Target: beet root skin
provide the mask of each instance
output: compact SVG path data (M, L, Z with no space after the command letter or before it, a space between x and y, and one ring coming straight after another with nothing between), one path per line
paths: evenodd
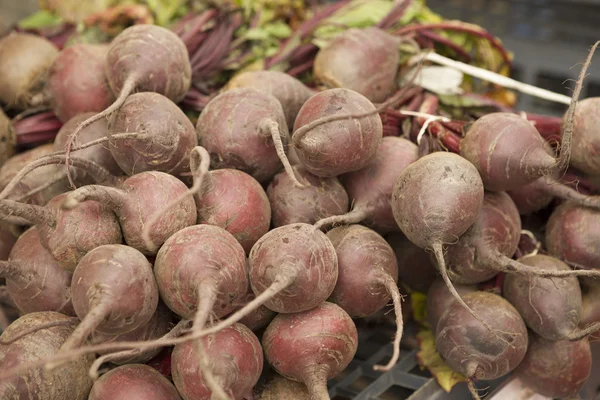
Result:
M354 91L347 89L329 89L312 96L301 108L294 124L294 134L292 138L296 152L301 162L311 174L323 177L332 177L364 168L374 157L381 143L383 132L381 119L375 111L375 106L364 96ZM373 111L373 115L356 119L347 118L318 125L300 136L298 131L320 118L341 115L360 114Z
M235 306L247 293L248 284L245 254L242 247L232 235L220 227L209 225L195 225L183 229L176 233L168 239L158 252L155 263L154 271L162 299L169 308L180 316L187 319L193 319L197 310L199 300L198 295L200 284L213 281L217 295L212 310L218 318L222 317L233 311Z
M539 178L527 184L511 190L507 192L510 196L519 210L519 214L526 215L539 211L550 205L554 197L547 189L547 184L544 178Z
M577 395L583 387L591 372L592 358L589 342L587 338L577 341L551 341L532 334L529 341L529 347L526 355L522 362L515 372L516 376L527 386L542 395L554 398L568 398Z
M373 230L359 225L351 225L343 227L338 227L326 233L335 248L338 259L338 279L334 290L328 300L334 302L352 317L365 317L373 314L382 309L389 301L391 296L384 284L386 277L390 277L397 283L398 268L394 252L384 239Z
M59 53L58 49L48 40L40 36L26 33L12 33L3 37L0 41L0 86L0 100L11 108L22 110L41 104L37 98L41 94L47 75L48 70Z
M326 380L333 378L348 365L356 353L358 342L357 332L354 323L347 313L338 306L332 303L325 302L319 306L310 310L298 313L288 314L279 314L266 329L262 339L262 343L265 356L270 365L280 374L285 377L306 384L312 394L321 390L326 390Z
M102 376L95 382L91 390L88 400L106 400L110 399L119 400L134 399L157 400L180 400L181 398L173 384L158 371L152 367L142 364L130 364L113 369Z
M478 321L460 304L456 301L449 307L438 322L436 338L436 346L440 354L452 369L461 373L468 378L486 380L495 379L505 375L517 367L525 355L528 342L527 329L520 315L512 305L501 297L487 292L475 292L463 296L464 302L497 332L490 331ZM502 339L495 335L502 335Z
M395 253L398 266L398 280L414 291L426 292L432 283L438 275L438 271L435 262L433 262L430 256L426 251L412 243L406 236L401 233L393 233L384 237Z
M365 168L340 176L340 180L344 186L355 210L359 209L367 211L367 216L363 222L379 233L383 234L400 230L394 219L391 204L391 200L395 185L400 175L405 168L419 158L418 148L415 144L404 138L389 136L383 138L375 157Z
M578 169L590 175L595 176L600 175L600 141L597 134L597 127L600 123L600 97L593 97L582 100L578 102L574 117L574 125L570 163Z
M438 278L433 281L427 292L427 296L426 311L427 319L434 333L436 332L438 323L445 312L455 301L455 299L450 292L442 279ZM461 285L459 284L454 286L461 297L462 296L478 291L476 285Z
M262 186L251 176L241 171L229 169L212 170L205 178L205 182L200 192L194 196L197 209L197 223L215 225L225 229L235 237L244 249L248 253L259 238L269 231L271 216L271 206L268 198Z
M260 307L253 311L249 314L240 320L239 322L247 327L254 332L258 331L266 327L273 320L277 313L271 310L264 306L260 306ZM246 296L246 303L250 302L256 297L250 288L249 292Z
M480 118L470 127L461 142L460 147L460 154L475 165L480 174L486 189L492 191L504 191L518 188L544 175L556 165L556 161L549 146L531 123L517 114L509 113L491 113Z
M338 179L334 177L324 178L313 175L300 165L294 165L293 169L296 176L307 185L302 188L296 187L285 171L275 175L268 187L267 192L271 205L273 226L278 227L294 223L302 223L313 224L323 218L347 213L349 205L349 199L346 191Z
M396 85L395 81L399 62L398 42L397 38L376 27L370 27L365 29L350 28L334 39L325 47L318 52L315 58L313 71L316 78L322 83L329 87L341 87L353 90L360 93L373 102L384 102Z
M270 231L261 238L252 249L249 256L249 277L252 289L257 296L268 288L271 284L284 277L293 277L292 283L263 304L273 311L286 313L306 311L317 306L327 299L334 289L338 275L338 261L335 249L325 234L317 230L311 225L298 223L276 228Z
M46 89L50 98L51 108L61 122L66 122L77 115L90 112L100 112L109 106L114 101L114 97L107 82L104 69L105 62L109 46L104 44L90 44L82 43L70 46L62 50L55 59L50 69Z
M515 274L507 274L504 281L503 292L504 297L518 310L528 327L539 335L549 340L565 340L578 327L582 310L582 297L578 279L574 276L548 279L548 278ZM542 269L570 270L569 266L557 259L544 255L522 257L519 261L525 264Z
M16 135L11 122L2 109L0 109L0 167L2 167L7 160L15 154L16 150Z
M220 382L226 393L236 399L249 395L259 378L263 368L263 354L259 340L246 326L237 323L212 335L201 338L206 356L209 362L216 380ZM198 357L193 342L189 341L175 346L171 359L173 380L184 400L207 400L211 399L211 393L204 383L201 372L198 367Z
M99 144L85 149L74 151L72 155L83 158L93 162L105 168L113 175L118 176L124 174L118 165L108 148L105 145ZM59 131L53 143L53 151L64 151L69 138L74 132L79 124L95 114L92 112L77 115L66 121ZM78 137L78 141L82 144L105 137L108 133L108 121L104 118L93 123L81 131Z
M38 229L41 242L66 271L73 272L81 259L87 252L101 245L118 243L122 242L121 228L113 212L103 205L95 201L89 201L72 210L62 210L61 205L69 194L65 193L54 198L45 206L56 212L57 223L54 227L46 224L39 224ZM85 225L85 230L81 229Z
M158 93L148 92L143 92L130 95L109 123L109 136L117 133L136 132L146 135L146 137L109 141L109 148L116 162L125 173L130 176L145 171L161 171L177 175L189 171L189 153L198 143L194 127L190 120L176 104L168 98Z
M43 311L54 311L72 316L76 315L71 300L71 274L62 268L40 242L37 230L34 226L22 234L17 241L10 254L9 262L14 263L20 271L20 275L13 277L5 275L7 289L21 314Z
M294 126L293 125L299 110L306 101L312 96L313 92L299 80L288 74L279 71L269 70L264 71L247 71L237 74L231 78L225 87L228 90L239 88L251 88L273 96L281 103L286 119L288 127Z
M77 400L86 400L92 384L87 372L95 358L91 353L73 360L50 371L44 371L42 367L30 370L16 377L0 381L0 399L13 399L34 398L40 400L70 399ZM8 340L37 326L56 321L65 321L64 325L39 330L23 337L10 345L0 345L0 367L4 370L15 367L30 361L38 360L55 355L63 343L72 332L74 324L69 326L68 322L72 318L56 312L45 311L27 314L14 321L0 337L3 341Z
M600 252L596 249L600 248L600 224L597 222L600 215L600 212L589 208L580 207L570 203L564 203L555 209L548 220L545 238L545 243L549 253L571 265L586 269L595 269L600 268Z
M500 271L500 266L494 260L498 254L511 258L517 249L521 233L521 220L517 208L509 195L504 192L485 192L483 206L474 224L459 238L457 242L448 246L445 256L449 276L453 282L463 284L471 284L484 282L496 276Z
M477 170L465 159L452 153L436 152L423 157L406 167L399 177L393 191L392 202L393 215L398 225L407 238L418 246L426 249L430 248L435 244L452 243L466 231L475 221L482 207L484 196L483 184ZM415 203L414 197L418 197L420 201Z
M78 316L82 321L95 308L107 304L108 309L100 323L94 330L109 335L129 332L149 322L157 308L159 296L151 265L143 254L130 247L122 245L105 245L96 248L85 255L77 266L72 279L72 293L73 305Z
M268 182L281 168L281 163L270 135L262 131L261 121L271 120L277 123L283 145L287 146L289 139L288 128L281 104L275 97L262 93L257 90L249 88L242 88L229 90L218 95L209 102L200 115L196 127L199 142L211 155L211 168L216 169L230 168L244 171L261 183Z
M106 58L105 69L105 74L113 94L119 94L128 79L134 79L136 92L155 92L163 95L176 103L182 100L189 89L191 84L191 66L187 49L179 37L170 30L156 25L139 24L127 28L123 31L112 41Z
M276 400L285 399L306 400L310 400L310 395L305 385L301 383L288 379L274 373L272 378L267 381L258 391L258 394L255 387L255 395L257 400Z
M0 223L0 260L8 260L9 255L14 245L18 239L17 235L12 231L9 225L6 226L2 223Z

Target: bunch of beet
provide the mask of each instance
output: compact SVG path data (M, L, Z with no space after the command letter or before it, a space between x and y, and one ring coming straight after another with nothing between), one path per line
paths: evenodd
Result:
M171 30L152 25L134 25L106 44L75 44L59 51L50 42L30 34L10 34L0 40L0 101L9 113L39 106L51 109L62 125L53 142L13 155L14 146L0 146L0 210L0 394L7 399L67 399L234 400L247 398L328 400L327 382L345 370L360 347L358 331L392 309L389 361L372 367L378 371L392 371L404 351L403 335L418 316L403 295L426 292L426 314L420 322L431 327L438 353L449 367L465 376L473 397L478 398L475 383L513 374L538 393L555 397L575 396L591 373L590 337L600 330L600 199L560 181L569 163L591 182L600 175L597 150L600 100L594 97L577 103L587 61L564 119L560 146L551 146L529 120L511 112L493 112L471 121L443 121L464 131L455 153L422 141L423 135L433 138L436 124L424 123L419 135L385 136L381 112L387 110L417 122L430 116L393 107L413 86L398 88L399 39L379 28L350 29L321 48L314 61L315 90L285 72L248 71L235 75L205 106L195 122L178 106L190 88L192 70L186 45ZM521 245L530 213L543 219L544 231L533 253ZM0 119L0 140L12 143L9 119ZM36 48L36 56L21 66L24 48ZM20 62L1 65L9 56Z

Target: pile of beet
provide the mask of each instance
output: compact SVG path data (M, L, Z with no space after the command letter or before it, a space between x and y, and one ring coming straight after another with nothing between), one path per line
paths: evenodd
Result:
M406 327L417 322L433 331L437 352L449 367L465 376L474 398L479 398L475 383L514 375L533 390L550 397L576 396L592 370L590 340L600 329L600 195L592 183L583 190L566 182L566 175L597 183L600 173L600 98L578 99L593 50L584 65L570 105L559 128L561 143L549 142L531 121L515 112L493 112L466 120L453 120L442 108L431 109L431 95L411 83L396 90L399 39L378 28L352 29L317 53L313 70L321 85L311 89L294 77L278 71L248 71L236 76L209 100L195 122L179 107L193 81L189 50L177 34L160 26L140 24L127 28L106 45L74 44L59 51L39 36L14 33L0 40L0 102L7 111L42 105L50 107L62 127L53 143L14 154L14 122L0 116L0 293L0 398L5 399L84 399L217 400L302 398L328 400L327 382L344 371L359 349L358 330L381 322L389 310L391 358L376 371L391 371L412 341L402 337ZM393 136L383 115L401 116L411 122L409 131ZM412 293L427 295L426 317L419 319L405 297ZM416 115L402 108L419 98ZM366 49L359 47L375 36L379 41Z

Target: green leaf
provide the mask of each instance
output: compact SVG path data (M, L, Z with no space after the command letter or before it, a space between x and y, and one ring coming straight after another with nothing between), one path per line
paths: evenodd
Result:
M23 29L39 29L54 26L60 24L63 20L58 16L54 15L46 10L40 10L17 22L18 26Z
M165 26L169 25L177 14L181 7L185 4L185 0L145 0L145 2L155 16L157 25Z
M292 33L291 29L285 22L281 21L276 21L267 25L263 28L269 35L274 37L280 39L288 38Z
M323 38L335 36L348 28L361 28L374 26L386 16L393 7L393 2L389 0L354 0L320 23L320 27L315 30L314 34L315 38Z
M250 29L246 32L245 37L248 40L264 40L268 39L269 35L267 31L262 28L254 28Z

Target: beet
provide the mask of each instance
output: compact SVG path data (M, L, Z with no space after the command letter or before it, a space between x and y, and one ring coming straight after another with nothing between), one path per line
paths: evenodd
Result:
M586 326L593 323L600 322L600 286L596 280L587 279L581 282L580 282L582 294L582 309L580 321L580 327L584 328Z
M143 341L157 339L167 334L170 330L175 320L175 316L166 305L159 301L157 308L148 323L144 324L133 330L123 334L113 335L109 335L96 331L92 333L90 341L92 344L109 343L113 343L125 341ZM162 350L160 347L139 352L138 354L125 357L118 357L119 353L109 352L98 352L103 356L95 361L94 365L98 364L98 361L105 362L110 362L117 365L141 363L146 363L159 354Z
M383 131L381 119L377 113L374 105L364 96L354 91L347 89L329 89L314 95L304 103L298 114L294 126L294 132L292 139L298 157L307 170L315 175L323 177L331 177L362 169L373 159L381 142ZM352 115L360 116L355 119ZM361 116L367 112L368 116Z
M0 222L0 260L8 260L9 255L11 250L18 239L17 232L14 232L10 225Z
M338 280L329 300L337 304L352 317L365 317L374 314L384 308L392 298L395 310L397 329L394 344L394 353L386 366L375 365L373 369L388 371L395 365L399 357L401 340L403 329L401 298L397 285L398 268L395 255L391 247L381 236L371 229L358 225L335 228L328 232L327 236L335 248L338 259Z
M396 256L398 267L398 278L401 283L406 285L412 290L425 293L438 275L438 272L435 263L431 259L427 252L414 244L401 233L393 233L386 236L386 240L393 250Z
M58 49L49 41L41 36L24 33L11 33L0 39L0 100L10 108L23 110L44 104L42 93L49 68L59 53Z
M600 323L578 330L582 308L582 296L578 279L573 276L555 278L551 280L532 276L525 276L513 274L507 274L504 281L503 292L504 297L519 311L528 327L539 335L549 340L578 340L600 329ZM569 266L557 259L546 255L537 255L520 258L520 262L541 269L552 269L570 271Z
M438 323L445 312L455 301L455 299L450 292L442 279L438 278L433 281L427 292L427 298L426 309L427 321L430 325L435 335ZM454 286L461 297L477 291L477 287L474 285L462 285L458 284Z
M340 176L340 180L344 186L353 206L352 211L342 216L333 216L320 221L315 225L319 228L333 224L345 224L362 222L381 234L400 230L394 219L391 204L391 200L395 185L402 171L409 165L419 158L418 148L415 144L404 138L389 136L383 139L373 160L363 169Z
M389 34L376 26L363 29L349 28L340 35L331 40L328 44L317 53L314 62L313 72L317 80L329 88L345 88L353 90L363 95L372 102L384 102L396 86L396 76L399 63L398 38Z
M515 372L515 374L525 385L541 395L553 398L566 398L577 397L591 373L592 357L589 341L585 339L577 341L550 341L533 334L529 338L529 347L525 357Z
M149 322L156 310L159 296L151 265L143 254L133 248L122 245L103 245L92 250L82 258L74 272L71 285L73 306L81 322L67 341L62 345L61 350L72 349L82 344L92 332L97 331L111 336L129 332Z
M311 400L307 387L303 384L283 377L275 373L274 376L266 382L262 388L257 393L255 387L255 400L279 400L283 399L306 400Z
M41 243L52 255L57 262L67 271L72 272L82 257L89 251L104 244L121 243L122 239L120 226L114 214L106 207L95 201L87 202L80 207L72 210L62 210L61 205L67 198L67 194L62 194L55 197L44 207L19 203L11 200L0 200L0 211L5 214L13 214L30 221L36 225Z
M131 364L122 366L114 369L105 374L95 382L90 393L88 400L130 400L134 399L155 400L180 400L181 397L172 383L155 369L149 366L141 364Z
M436 347L442 357L452 369L465 375L468 379L483 380L491 380L504 376L516 368L524 357L527 350L528 339L526 326L518 312L508 301L497 295L487 292L475 292L463 296L464 302L491 327L493 332L484 327L460 303L456 301L449 306L438 322L436 338Z
M31 204L40 205L44 205L52 198L68 190L64 177L55 165L48 165L36 169L29 174L24 179L20 180L17 186L8 193L3 194L3 198L17 200L22 196L32 190L58 178L60 179L35 195L29 197L27 202ZM12 179L26 166L34 161L50 154L54 151L52 144L47 144L22 152L8 159L0 169L0 187L3 191Z
M392 207L394 218L405 236L412 242L421 248L433 250L442 276L449 289L459 303L464 307L490 331L489 325L474 314L461 299L449 279L443 252L443 244L455 242L477 219L483 204L484 193L482 181L476 169L467 160L453 153L436 152L423 157L406 167L399 177L392 195Z
M597 127L600 123L600 97L592 97L580 101L575 112L574 120L573 141L570 161L571 165L587 174L595 176L600 175L600 162L598 158L600 151L600 140L597 136Z
M261 183L268 182L281 168L282 164L292 180L296 180L285 153L289 139L288 128L281 104L275 97L250 88L241 88L226 91L213 98L202 111L196 126L199 142L210 153L211 165L214 169L230 168L241 170L249 174ZM298 181L297 186L303 186Z
M526 215L534 213L543 209L550 205L555 196L548 189L548 185L544 176L524 185L513 189L507 192L515 204L518 210L520 215Z
M598 270L600 267L600 252L596 249L600 249L600 224L597 223L600 212L590 208L585 208L569 203L564 203L555 209L548 220L545 239L545 243L549 253L571 265L586 269Z
M0 107L0 167L2 167L7 160L15 154L16 150L16 136L10 120L2 110Z
M202 362L209 365L217 384L222 387L229 398L240 399L251 394L252 389L257 382L263 369L263 357L261 345L257 337L244 325L237 323L214 334L201 339L205 352L205 356ZM206 378L198 368L198 355L193 343L188 341L184 343L176 345L171 358L173 380L184 400L208 400L216 397L209 388L206 382Z
M144 92L130 95L110 121L109 126L109 137L120 133L133 132L141 133L139 137L125 140L115 140L109 142L109 149L120 168L128 175L132 175L146 171L161 171L177 175L189 170L189 151L197 145L197 139L193 125L189 119L177 105L168 98L160 94L151 92Z
M200 191L194 197L197 209L197 223L215 225L225 229L235 237L247 253L249 252L258 239L269 231L271 216L271 208L268 197L260 184L253 178L244 172L232 169L221 169L211 171L205 175Z
M21 314L43 311L57 311L74 317L75 313L71 301L71 274L62 268L40 242L36 227L29 229L20 236L10 254L9 261L0 261L0 275L6 278L6 286L11 297Z
M64 48L58 55L50 68L46 86L46 91L50 99L51 108L60 121L65 122L78 115L91 112L100 112L109 106L114 101L114 97L108 85L105 74L104 67L109 45L103 44L93 44L81 43ZM90 114L77 122L82 122L94 114Z
M141 172L128 178L118 188L95 185L90 185L82 187L70 193L62 205L63 208L74 211L93 200L105 205L117 214L125 241L130 246L148 255L155 255L159 247L172 235L182 229L195 223L196 217L195 205L192 198L188 198L164 212L164 204L186 192L187 188L181 181L171 175L161 172ZM150 234L151 244L143 240L143 232L145 225L156 213L161 213L161 217L153 224Z
M106 169L115 176L122 175L122 171L106 146L99 144L91 147L73 152L74 156L86 159L95 163ZM54 141L53 148L55 152L63 151L70 137L76 129L78 125L94 114L91 112L77 115L65 122L59 131ZM108 122L105 118L93 123L81 131L78 140L79 143L87 143L107 136L108 130Z
M313 175L300 165L293 165L294 174L299 177L301 181L305 183L305 187L297 187L286 173L276 174L266 190L271 205L273 226L278 227L294 223L302 223L313 224L322 219L335 215L340 215L348 212L349 200L346 191L338 179L334 177L323 178Z
M294 126L293 125L299 110L306 101L312 96L313 92L299 80L292 76L279 71L269 70L264 71L247 71L239 73L232 77L224 88L227 90L242 88L250 88L255 89L264 94L268 94L273 96L281 103L285 116L288 127Z
M271 310L264 306L261 306L256 309L243 318L238 321L247 327L254 332L258 331L266 327L273 320L277 313ZM243 308L243 306L256 298L255 294L254 294L250 288L244 300L244 304L237 309Z
M33 399L42 400L62 400L66 399L79 400L86 400L92 384L87 371L94 358L93 355L74 357L70 362L58 368L49 371L41 367L29 370L16 376L7 379L3 379L0 383L0 398L8 400ZM65 324L35 331L8 345L0 344L0 368L7 370L34 361L46 358L54 355L73 330L73 326L69 322L73 319L57 312L46 311L27 314L18 319L10 325L0 338L3 342L20 335L29 330L51 322L65 322Z
M118 96L115 102L103 111L83 122L73 134L67 144L67 157L80 131L94 122L110 115L122 107L132 92L155 92L164 96L175 103L181 101L189 89L191 82L191 67L186 46L177 35L168 29L159 26L146 24L138 24L125 29L111 42L105 63L105 74L112 92ZM152 112L145 110L142 105L150 105L151 101L147 103L135 101L128 104L137 105L132 112L126 115L138 117L145 112L140 122L147 125L150 121L151 131L158 130L160 132L151 132L146 142L140 140L134 148L135 156L129 150L123 159L115 155L116 160L124 171L133 174L133 166L127 161L135 161L138 156L147 155L152 156L157 147L167 147L168 153L159 155L157 161L165 164L164 156L174 163L182 160L188 152L189 148L173 158L168 156L173 150L173 143L186 142L184 137L164 134L173 130L187 132L185 121L182 117L183 113L170 103L153 97L153 102L159 102L164 109L152 108ZM174 119L171 129L164 129L166 120L159 121L167 115ZM161 165L160 168L174 168L176 165ZM114 156L121 147L110 149ZM133 130L146 127L137 123ZM171 112L165 113L169 107Z
M358 342L358 338L356 328L350 316L338 306L332 303L325 302L313 309L299 313L287 314L278 314L267 328L263 336L262 341L265 356L270 365L280 374L286 377L303 383L307 386L312 399L329 399L327 388L327 380L333 378L348 365L356 353Z

